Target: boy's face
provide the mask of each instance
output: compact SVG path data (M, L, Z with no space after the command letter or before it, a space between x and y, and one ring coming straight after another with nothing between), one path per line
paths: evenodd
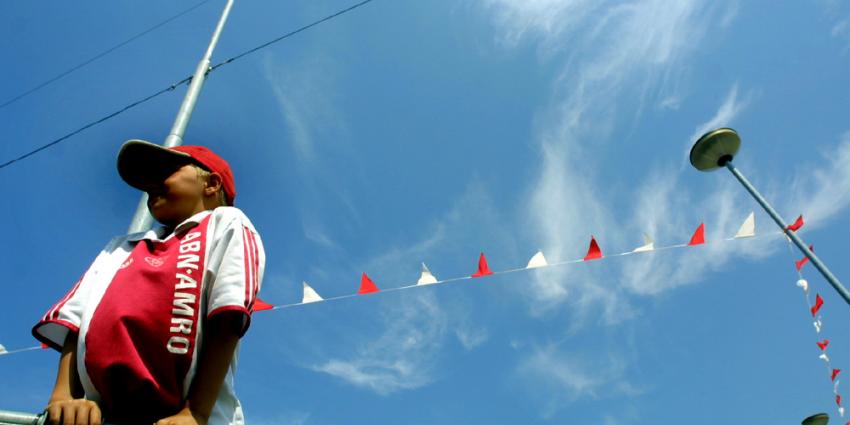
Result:
M175 226L184 220L197 213L205 210L205 190L208 186L206 181L200 177L196 168L191 165L182 165L170 174L166 171L160 184L153 184L144 189L149 196L147 204L149 211L156 220L167 226Z

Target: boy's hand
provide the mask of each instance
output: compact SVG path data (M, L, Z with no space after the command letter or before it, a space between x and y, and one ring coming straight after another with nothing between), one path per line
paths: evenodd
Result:
M205 418L200 415L195 414L187 407L186 407L174 415L157 421L154 425L207 425L207 418Z
M46 409L48 416L48 423L51 425L101 425L102 416L99 406L94 402L90 400L80 399L69 399L65 400L50 401Z

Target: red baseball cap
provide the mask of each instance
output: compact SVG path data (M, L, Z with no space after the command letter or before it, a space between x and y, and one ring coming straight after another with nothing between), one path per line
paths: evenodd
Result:
M222 179L222 185L228 205L233 205L236 194L236 190L232 170L227 162L208 148L201 146L186 145L168 148L149 142L141 140L128 140L120 149L117 160L118 172L122 179L132 187L143 190L151 183L158 183L162 181L182 165L195 164L208 171L218 173Z

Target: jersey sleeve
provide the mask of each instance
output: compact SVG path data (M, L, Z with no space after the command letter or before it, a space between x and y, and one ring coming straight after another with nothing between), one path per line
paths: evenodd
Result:
M32 333L36 339L52 348L60 351L69 332L78 333L81 325L83 312L86 306L89 291L92 285L93 276L96 272L99 260L104 257L115 243L114 238L95 260L89 268L81 277L66 295L53 305L33 328Z
M265 263L265 255L260 237L245 216L239 213L237 217L230 219L221 231L216 231L217 236L210 251L211 276L207 312L207 318L226 311L236 311L244 313L242 335L249 326L254 303L261 286Z

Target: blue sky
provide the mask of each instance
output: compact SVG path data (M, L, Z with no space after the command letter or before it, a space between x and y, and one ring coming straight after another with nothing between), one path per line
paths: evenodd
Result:
M540 248L551 261L582 258L592 233L607 254L632 250L647 232L661 245L683 243L703 220L709 241L732 236L755 204L727 172L697 173L686 162L692 142L707 129L731 125L743 136L743 147L735 162L789 221L802 212L808 220L802 234L839 278L850 279L844 253L850 220L850 123L850 7L837 0L794 2L480 0L410 2L380 0L211 73L186 134L186 143L208 145L232 162L239 192L238 203L262 234L268 259L262 298L277 305L299 301L303 279L325 297L355 293L364 270L382 289L414 283L423 260L440 279L472 274L482 250L494 271L520 267ZM819 359L810 317L784 239L770 237L634 256L259 313L242 344L237 387L251 424L424 423L644 424L686 422L794 423L819 410L836 415L828 373ZM6 241L0 248L5 294L0 300L0 343L10 349L33 345L30 326L68 289L110 237L125 230L139 197L117 177L113 158L125 139L164 140L186 88L180 88L0 172L0 221L7 225ZM191 74L223 5L212 2L0 111L0 161L8 160ZM1 100L8 99L195 3L157 2L8 2L0 5ZM352 4L324 1L236 2L213 63ZM39 351L0 358L0 409L38 411L45 404L55 375L56 353ZM808 267L803 271L826 302L822 315L834 366L850 368L850 308ZM765 214L756 210L757 232L775 231Z

